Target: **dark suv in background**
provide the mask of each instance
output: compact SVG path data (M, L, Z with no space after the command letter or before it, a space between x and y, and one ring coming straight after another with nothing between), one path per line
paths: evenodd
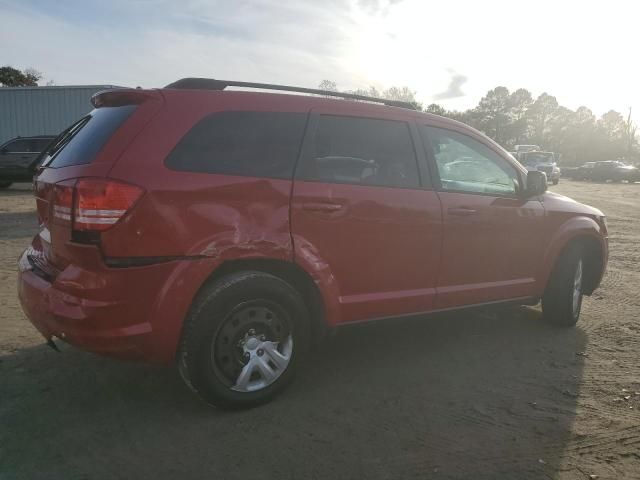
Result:
M52 136L34 136L32 137L18 137L8 141L0 146L0 188L6 188L15 182L31 182L38 166L40 155L52 141L56 137Z

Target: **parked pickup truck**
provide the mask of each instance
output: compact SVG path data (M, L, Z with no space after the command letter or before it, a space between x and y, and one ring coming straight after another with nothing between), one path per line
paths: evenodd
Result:
M520 161L529 171L534 170L541 171L545 173L549 182L553 183L553 185L557 185L559 182L561 174L561 170L556 163L555 156L553 152L533 151L520 154Z

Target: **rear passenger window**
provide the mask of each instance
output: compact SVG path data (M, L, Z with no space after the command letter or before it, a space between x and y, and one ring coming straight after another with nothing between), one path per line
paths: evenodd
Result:
M345 183L391 187L415 188L419 186L417 160L408 125L404 122L362 118L321 115L319 119L311 150L311 154L304 164L300 175L301 179L335 183Z
M175 170L233 175L278 178L291 178L302 140L306 123L306 113L228 111L213 114L202 119L180 141L166 159L166 166Z

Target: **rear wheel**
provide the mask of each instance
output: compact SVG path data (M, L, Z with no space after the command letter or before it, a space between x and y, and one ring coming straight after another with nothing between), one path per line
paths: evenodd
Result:
M2 189L7 188L11 186L13 182L1 181L0 182L0 189Z
M576 324L580 315L583 296L583 285L585 266L584 258L581 247L575 246L566 251L558 261L542 299L542 306L544 318L555 325L568 327Z
M556 179L552 181L553 185L558 185L559 181L560 180Z
M279 278L265 273L248 271L236 273L222 279L205 288L198 297L186 322L179 360L179 368L184 379L207 403L217 406L231 408L250 407L267 402L284 389L293 377L295 370L306 350L309 339L308 316L305 306L298 292L290 285Z

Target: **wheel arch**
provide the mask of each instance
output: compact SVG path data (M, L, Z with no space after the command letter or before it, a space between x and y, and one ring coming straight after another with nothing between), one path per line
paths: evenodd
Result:
M301 267L293 262L279 259L265 258L246 258L225 261L218 265L199 288L198 293L215 281L231 274L243 271L257 271L270 274L279 278L291 285L302 297L305 304L308 308L310 318L311 338L314 343L318 343L328 332L329 328L326 320L325 303L321 292L311 276Z
M583 293L590 296L599 285L604 273L605 267L604 252L602 246L598 240L592 236L578 236L573 239L571 244L577 244L581 246L585 255L585 278L583 286Z
M584 250L585 258L585 276L583 292L590 296L599 285L605 270L607 259L606 241L601 233L597 223L591 219L586 218L579 222L572 222L558 233L547 253L546 269L543 275L543 290L547 286L553 271L562 255L570 249L578 247Z

